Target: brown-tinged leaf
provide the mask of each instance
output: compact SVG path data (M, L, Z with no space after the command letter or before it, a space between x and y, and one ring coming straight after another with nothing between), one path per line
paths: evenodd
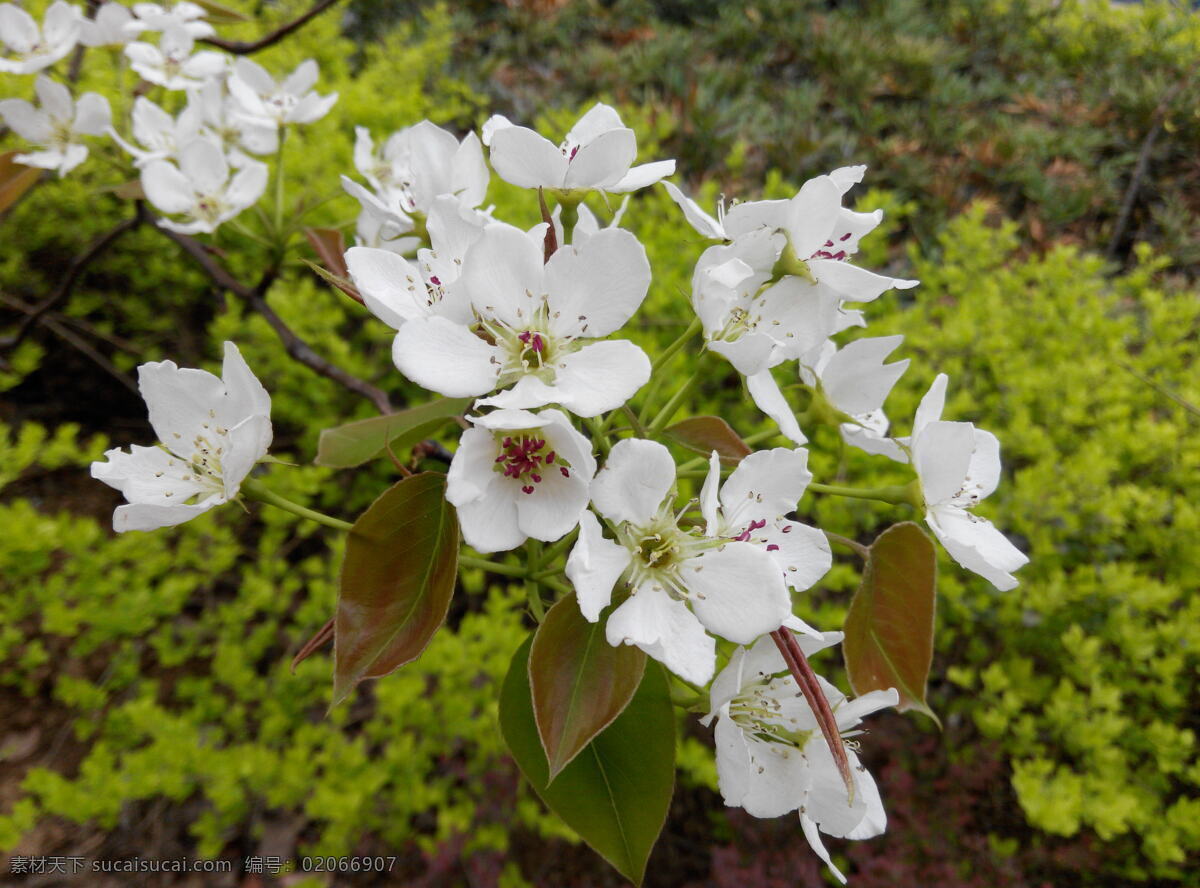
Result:
M211 0L193 0L207 12L207 19L214 24L232 24L250 21L251 18L229 7Z
M620 715L639 686L645 667L645 653L630 645L611 646L605 637L604 620L593 623L587 621L580 612L575 594L571 593L558 601L547 613L533 640L529 662L529 674L534 712L542 745L549 764L549 781L553 780L591 740Z
M558 250L557 236L552 217L544 197L543 189L539 186L538 190L539 206L543 221L547 226L543 244L544 262L549 262L550 258Z
M112 189L112 193L119 198L127 200L141 200L145 199L145 193L140 179L133 179L120 184L116 186Z
M439 473L422 473L400 481L378 498L357 520L347 538L334 631L334 685L332 706L337 704L363 679L380 677L419 657L445 618L456 580L459 543L458 523L453 507L445 500L446 476Z
M870 547L862 581L852 601L844 627L843 651L851 686L859 696L872 690L896 688L900 696L899 710L915 709L927 715L940 725L940 721L926 702L926 684L932 660L936 588L936 555L933 543L926 533L914 522L903 522L886 529Z
M25 166L14 161L14 157L21 152L11 151L0 155L0 214L8 209L31 187L37 182L43 171L37 168Z
M335 275L345 279L349 278L348 268L344 258L345 250L344 238L341 230L335 229L305 227L304 232L305 236L323 265L327 269Z
M326 282L361 304L365 304L361 295L351 280L332 273L322 266L310 260L301 258L303 262L313 271Z
M752 452L750 448L723 418L706 415L686 419L667 428L664 433L673 440L688 449L709 456L713 450L717 451L722 463L734 466Z
M294 675L298 665L334 638L335 618L330 618L301 648L294 657L291 664L291 670Z
M470 406L472 399L455 399L441 398L420 406L323 430L320 435L315 464L335 468L350 468L384 456L390 447L395 452L412 446L424 439L455 417L460 415Z

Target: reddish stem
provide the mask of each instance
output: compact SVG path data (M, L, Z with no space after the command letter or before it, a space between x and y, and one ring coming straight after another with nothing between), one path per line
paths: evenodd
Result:
M845 751L835 717L812 669L792 632L784 627L770 634L814 714L847 789L849 801L853 805L854 795L854 782L848 758Z

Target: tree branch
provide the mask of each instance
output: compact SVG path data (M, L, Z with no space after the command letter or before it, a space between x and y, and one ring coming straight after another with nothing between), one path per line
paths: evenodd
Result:
M137 214L131 218L123 221L103 235L84 252L71 261L63 278L53 292L41 301L30 307L19 323L15 332L0 339L0 348L15 348L25 337L31 328L40 321L43 315L55 308L69 296L80 276L92 262L125 233L137 227L145 219L139 202Z
M191 237L159 227L159 231L175 242L197 262L214 283L244 300L267 321L283 343L288 354L314 371L371 401L381 413L392 413L392 406L385 392L325 360L291 329L268 304L265 297L277 274L275 269L268 270L256 287L252 288L233 277L227 269L214 259L200 242Z
M339 0L319 0L306 13L255 41L235 41L212 37L201 38L198 42L214 46L236 55L246 55L255 53L276 43L302 27L318 15L337 3Z

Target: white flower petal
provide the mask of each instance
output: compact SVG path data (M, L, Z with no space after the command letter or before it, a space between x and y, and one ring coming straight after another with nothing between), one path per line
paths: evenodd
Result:
M779 426L781 433L797 444L807 444L807 439L801 431L795 418L770 370L765 370L757 374L746 377L747 388L756 405Z
M1028 562L1028 558L987 520L952 506L936 506L925 513L927 522L947 551L959 564L985 578L1001 591L1008 591L1017 587L1018 582L1012 573Z
M798 591L810 588L828 572L832 565L832 557L828 539L822 531L804 524L784 518L778 518L759 531L754 532L752 540L765 543L771 556L782 569L785 583Z
M663 589L648 584L632 591L630 597L613 612L606 623L606 637L611 645L634 644L681 677L694 684L706 685L713 675L715 663L715 640L705 632L700 622L682 601L673 600Z
M545 283L552 327L559 335L579 335L594 339L607 336L623 326L643 302L650 284L651 272L644 248L634 235L622 229L606 229L598 232L579 245L560 248L545 265Z
M643 164L631 167L626 174L614 184L608 186L605 190L615 193L628 193L656 183L675 172L676 164L675 160L667 160Z
M487 553L511 550L521 545L528 538L518 525L517 506L501 476L496 475L491 484L478 499L457 507L461 531L465 542L481 553Z
M823 842L816 825L812 819L802 812L800 818L803 831L805 836L813 850L828 867L837 880L844 886L847 882L846 876L832 863L830 855Z
M740 530L756 519L772 520L794 510L813 477L807 466L809 452L803 449L773 448L752 453L741 461L721 487L720 496L724 517L729 525Z
M520 187L535 188L539 187L562 188L567 173L568 163L559 148L532 130L518 126L509 126L492 131L490 157L492 165L498 175L506 181Z
M589 510L581 514L579 535L568 557L565 572L575 590L581 613L589 622L596 622L604 608L609 604L613 587L629 565L631 558L629 550L605 538L598 520Z
M807 264L813 275L817 280L837 293L844 299L851 302L871 302L888 289L908 289L917 285L919 281L892 278L875 273L843 261L828 259L810 259Z
M609 454L605 466L594 478L591 493L593 503L602 515L615 522L645 523L653 517L675 483L675 464L667 448L661 444L646 439L630 438L618 441Z
M636 156L636 136L631 129L621 128L603 132L594 139L578 148L570 159L565 173L564 184L565 188L595 188L606 189L620 181L628 171Z
M841 207L842 192L830 176L819 176L807 181L789 202L786 225L789 239L797 257L802 260L807 259L824 246L832 233Z
M496 317L515 329L522 329L530 323L544 291L543 278L543 257L535 241L518 229L501 223L486 226L480 238L467 250L461 280L464 291L479 311L486 316Z
M582 417L591 417L616 409L625 403L649 380L651 367L649 359L639 347L625 340L606 340L591 343L566 356L556 367L553 387L556 401L571 412Z
M705 237L718 240L725 240L725 233L722 225L717 219L702 210L695 201L689 198L673 183L664 181L663 185L672 199L681 209L687 222L700 234Z
M118 506L114 512L113 521L114 530L119 533L133 530L140 531L149 531L181 524L207 511L223 502L220 498L212 497L201 503L194 505L179 504L170 506L147 504L128 504Z
M410 319L424 315L427 290L418 270L403 258L390 251L366 247L352 247L345 254L348 271L367 307L375 316L397 331Z
M718 452L714 450L710 455L709 470L702 487L699 504L706 523L705 534L710 537L718 536L719 520L718 509L721 465Z
M195 195L190 182L171 162L159 160L148 163L141 172L141 181L143 190L151 204L157 209L166 213L182 213L191 209L195 201Z
M138 386L147 406L150 422L160 441L174 453L186 456L192 453L194 440L206 424L211 424L210 408L224 400L225 387L221 379L206 371L189 368L180 368L172 361L143 363L138 369Z
M883 363L904 339L902 335L883 337L858 339L835 353L821 372L821 383L826 395L837 408L850 415L869 413L880 408L894 385L910 364L908 359L888 364Z
M927 425L913 445L913 465L920 479L924 498L927 504L933 505L949 501L963 488L975 445L975 429L971 423L938 421Z
M685 563L681 569L693 611L708 630L735 643L750 644L760 636L779 628L790 613L791 602L778 567L768 553L748 543L731 542L718 549L707 551Z
M393 342L393 360L399 370L414 383L448 397L471 397L485 394L495 388L499 367L498 349L473 334L466 328L441 317L411 319L401 327Z
M593 141L608 131L625 128L618 113L609 105L597 102L576 122L566 135L565 140L569 145L584 145Z
M919 404L914 417L912 437L917 438L930 423L940 420L944 407L948 378L946 374L939 373L924 396Z
M54 129L48 115L37 109L29 102L19 99L7 99L0 102L0 118L17 134L28 141L37 144L45 144L51 139Z

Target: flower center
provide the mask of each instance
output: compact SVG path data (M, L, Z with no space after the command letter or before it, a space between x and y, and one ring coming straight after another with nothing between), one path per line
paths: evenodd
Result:
M194 213L197 218L209 223L214 223L218 222L226 208L224 201L217 196L207 195L198 196L194 209Z
M533 493L549 473L555 471L569 479L571 466L569 462L561 457L544 438L540 437L534 432L509 432L496 435L500 451L494 460L493 469L520 483L522 492L528 495Z

